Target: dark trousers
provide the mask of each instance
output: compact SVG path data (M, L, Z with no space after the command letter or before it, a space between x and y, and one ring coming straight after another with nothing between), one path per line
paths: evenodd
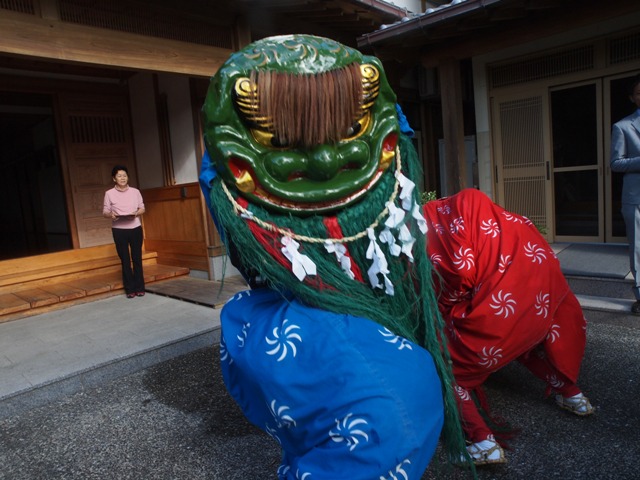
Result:
M142 226L131 229L112 228L113 237L118 255L121 261L122 269L122 274L124 289L127 294L145 291L144 278L142 262L142 253L143 235Z

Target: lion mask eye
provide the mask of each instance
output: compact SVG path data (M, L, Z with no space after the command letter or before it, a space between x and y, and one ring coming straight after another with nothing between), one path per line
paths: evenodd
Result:
M288 144L279 140L277 136L274 133L256 128L249 129L253 137L258 143L266 147L279 149L283 149L290 148Z
M362 117L355 121L353 125L347 130L346 136L343 140L352 140L359 137L363 134L368 130L371 119L371 114L370 110L367 110Z

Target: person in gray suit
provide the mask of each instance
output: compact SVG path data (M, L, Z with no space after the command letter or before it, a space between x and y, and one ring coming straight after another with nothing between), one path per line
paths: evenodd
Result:
M634 113L617 122L612 126L610 167L612 171L623 173L623 184L621 200L621 211L626 227L626 234L629 244L630 267L634 280L633 292L636 300L630 311L635 315L640 315L640 177L640 73L630 83L629 94L630 101L638 107Z

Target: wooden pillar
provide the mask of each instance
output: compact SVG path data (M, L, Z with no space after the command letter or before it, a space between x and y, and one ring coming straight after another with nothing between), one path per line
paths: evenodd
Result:
M460 62L456 59L448 59L439 64L438 69L441 95L444 145L444 157L441 167L445 173L445 184L441 186L443 196L451 195L470 185L466 185L466 164L464 142L464 130L462 88Z

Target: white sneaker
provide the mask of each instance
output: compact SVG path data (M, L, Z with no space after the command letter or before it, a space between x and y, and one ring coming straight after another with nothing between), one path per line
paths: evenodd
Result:
M500 445L491 437L487 439L467 446L466 448L469 455L476 466L494 464L502 464L506 463L504 452Z
M595 410L583 393L580 393L571 397L564 397L559 394L555 396L555 400L558 406L571 412L579 416L587 416L593 414Z

